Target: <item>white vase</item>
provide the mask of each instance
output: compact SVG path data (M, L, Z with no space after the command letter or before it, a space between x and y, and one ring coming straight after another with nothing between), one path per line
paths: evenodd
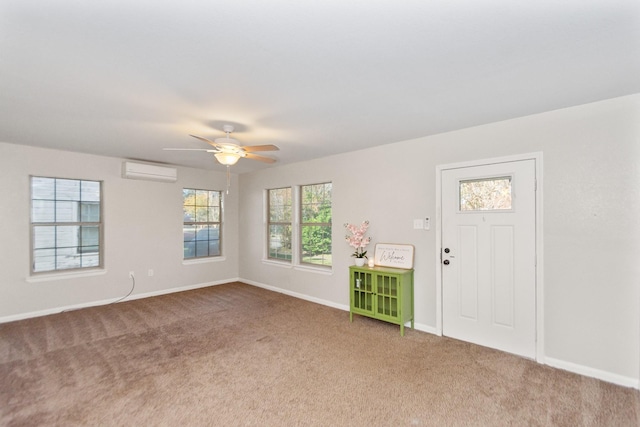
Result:
M360 267L364 266L365 260L365 258L355 258L355 265L359 267Z

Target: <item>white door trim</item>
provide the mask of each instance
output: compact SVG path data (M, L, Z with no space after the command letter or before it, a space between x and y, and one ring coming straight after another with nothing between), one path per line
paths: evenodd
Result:
M543 224L543 152L525 154L448 164L436 166L436 257L435 261L436 283L436 333L441 336L443 331L442 270L441 256L442 240L442 209L441 176L444 170L518 161L525 160L535 160L536 185L537 189L535 197L536 205L535 233L536 255L536 357L537 363L545 363L544 356L544 303Z

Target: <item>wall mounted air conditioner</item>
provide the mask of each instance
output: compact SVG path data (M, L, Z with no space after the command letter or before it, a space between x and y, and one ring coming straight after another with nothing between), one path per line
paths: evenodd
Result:
M177 182L177 169L168 167L145 164L141 163L127 162L123 162L123 167L122 174L123 178L155 181L168 182Z

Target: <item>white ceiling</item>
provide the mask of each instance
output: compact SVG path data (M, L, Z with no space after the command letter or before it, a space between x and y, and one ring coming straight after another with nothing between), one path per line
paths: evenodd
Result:
M162 151L163 147L206 148L204 143L187 135L191 133L211 138L223 136L222 124L236 124L235 138L244 145L275 144L282 150L273 155L283 164L379 145L640 92L640 0L320 0L179 0L0 0L0 141L218 170L223 170L208 153ZM233 169L240 173L271 166L244 159Z

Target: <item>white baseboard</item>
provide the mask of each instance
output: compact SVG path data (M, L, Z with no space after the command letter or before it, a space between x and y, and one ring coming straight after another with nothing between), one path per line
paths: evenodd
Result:
M424 332L434 335L443 336L440 334L438 334L437 329L434 327L429 325L418 323L414 323L415 329Z
M288 290L268 285L258 282L251 280L240 278L238 281L254 286L266 289L271 291L280 293L308 301L316 303L338 309L345 311L349 311L349 306L318 298Z
M0 317L0 324L15 321L44 316L58 313L66 311L70 311L97 306L99 306L157 296L196 289L238 281L238 277L211 282L201 283L182 287L178 287L138 294L133 294L119 302L119 298L114 298L99 300L72 305L56 307L43 310L36 311L7 316Z
M565 361L547 357L545 357L545 364L549 366L577 374L597 379L618 385L631 388L640 389L640 384L638 379L624 376L601 370L584 366Z
M140 299L150 297L168 294L196 289L213 286L235 282L240 281L240 278L232 278L210 282L202 283L180 287L171 288L167 289L140 294L133 295L125 300L124 301L136 299Z

